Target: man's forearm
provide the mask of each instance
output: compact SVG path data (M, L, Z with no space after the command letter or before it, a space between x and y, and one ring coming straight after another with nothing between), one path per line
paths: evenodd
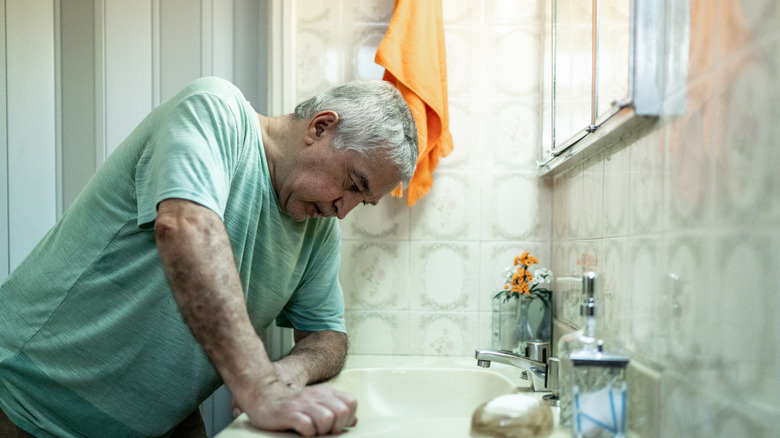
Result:
M231 391L252 387L244 384L247 380L261 381L276 379L275 369L268 359L264 347L249 320L229 240L222 224L216 214L196 204L181 200L167 200L160 205L155 226L158 249L176 301L186 322Z
M277 364L282 367L302 386L322 382L336 376L343 368L347 352L347 335L341 332L327 330L315 332L303 332L295 330L295 344L288 355L278 361Z

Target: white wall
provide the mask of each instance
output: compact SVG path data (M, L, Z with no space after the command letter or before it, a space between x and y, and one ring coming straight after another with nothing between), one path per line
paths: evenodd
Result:
M49 0L9 0L0 2L4 34L0 47L4 76L0 90L0 134L0 181L0 235L0 277L4 278L20 262L55 221L57 214L57 138L55 74L56 44L54 1Z

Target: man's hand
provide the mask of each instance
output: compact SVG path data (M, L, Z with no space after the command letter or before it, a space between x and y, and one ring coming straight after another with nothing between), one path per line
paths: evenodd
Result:
M357 423L356 415L357 401L350 395L323 384L301 388L294 384L290 385L278 380L264 388L262 398L251 402L245 411L254 426L264 430L275 430L280 431L292 429L303 436L310 436L342 433L347 427L353 426Z

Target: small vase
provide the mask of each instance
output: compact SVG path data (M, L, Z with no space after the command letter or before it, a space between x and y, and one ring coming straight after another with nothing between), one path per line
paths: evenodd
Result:
M531 324L531 320L529 312L532 303L532 299L525 297L515 298L518 302L516 314L516 319L512 339L513 337L513 344L511 350L513 353L525 355L526 346L529 341L536 340L535 331Z
M526 296L522 297L513 297L506 299L502 296L494 298L493 315L493 348L524 355L526 346L529 341L550 341L551 321L551 310L542 300Z

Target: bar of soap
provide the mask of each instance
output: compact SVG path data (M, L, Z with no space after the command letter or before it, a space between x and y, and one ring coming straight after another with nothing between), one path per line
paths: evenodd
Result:
M472 435L488 437L507 438L541 438L549 436L553 430L552 410L547 404L533 397L522 394L511 394L498 397L478 407L472 416L471 429Z

